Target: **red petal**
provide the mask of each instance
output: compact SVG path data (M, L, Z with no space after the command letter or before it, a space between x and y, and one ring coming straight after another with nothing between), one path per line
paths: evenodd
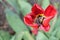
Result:
M35 15L40 14L42 14L44 11L39 5L35 4L34 5L32 8L32 11Z
M46 17L43 21L43 25L46 26L48 26L50 21L52 17L51 15L50 17Z
M24 18L25 25L26 24L28 25L33 24L33 20L30 14L27 14Z
M38 25L35 23L34 22L34 15L30 14L27 14L24 18L25 25L26 23L27 25L32 27L36 29L37 27L38 29Z
M44 31L47 32L49 31L50 27L50 25L46 26L41 25L39 28L39 29Z
M38 31L38 29L33 29L32 32L34 35L37 35Z
M38 24L34 23L30 26L33 27L34 29L38 29Z
M45 11L45 16L49 16L47 17L51 16L54 17L57 11L56 10L52 5L49 5Z
M30 17L31 15L32 19L36 19L34 18L37 16L32 13L30 13Z

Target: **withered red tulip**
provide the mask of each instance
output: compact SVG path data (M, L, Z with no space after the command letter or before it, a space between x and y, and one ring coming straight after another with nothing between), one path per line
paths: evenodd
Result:
M49 23L52 18L56 15L56 9L51 5L50 5L45 9L47 10L43 10L38 4L34 4L34 6L32 8L30 13L25 16L24 15L24 20L25 24L26 24L32 27L33 28L32 32L35 34L37 34L38 30L38 29L42 30L46 32L49 31L50 27Z

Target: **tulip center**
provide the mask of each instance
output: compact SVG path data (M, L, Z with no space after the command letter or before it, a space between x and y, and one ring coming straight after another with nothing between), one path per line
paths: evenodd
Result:
M43 14L40 14L36 16L35 23L39 24L37 25L40 26L43 22L44 18L45 18Z

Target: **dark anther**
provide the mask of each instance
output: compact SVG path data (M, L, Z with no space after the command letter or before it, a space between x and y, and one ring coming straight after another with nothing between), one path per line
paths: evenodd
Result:
M39 15L36 19L35 22L36 23L37 23L39 27L42 23L44 18L44 17Z

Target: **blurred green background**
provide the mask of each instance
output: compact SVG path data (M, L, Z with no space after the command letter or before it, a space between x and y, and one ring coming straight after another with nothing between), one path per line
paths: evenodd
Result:
M60 0L0 0L0 40L60 40ZM32 7L36 2L37 4L42 5L40 6L44 9L46 9L46 7L50 4L54 5L54 6L58 12L57 12L56 16L52 19L50 23L51 27L49 31L49 32L38 31L38 33L39 34L35 35L32 33L31 32L32 29L26 25L24 24L23 20L24 16L30 12Z

